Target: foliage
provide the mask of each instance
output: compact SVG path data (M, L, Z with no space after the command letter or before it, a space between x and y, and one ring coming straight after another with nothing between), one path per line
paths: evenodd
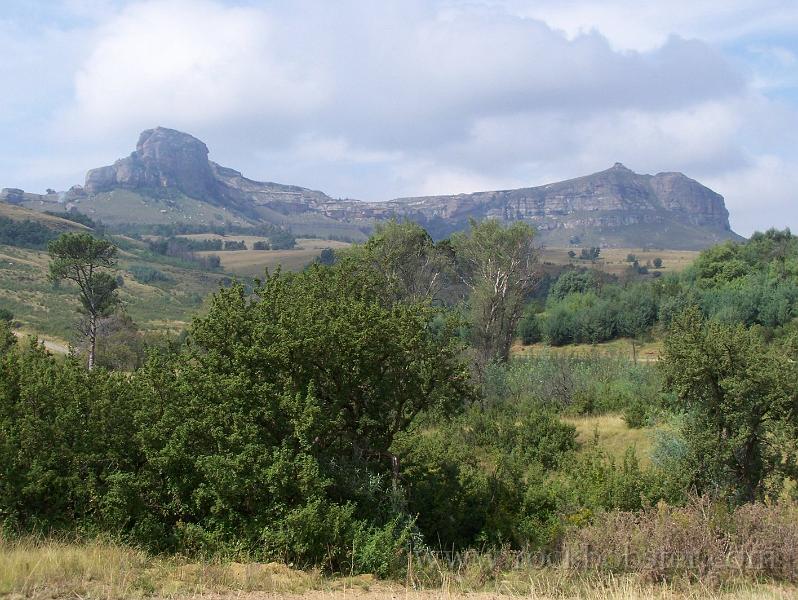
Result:
M165 273L155 268L148 265L134 264L127 268L128 270L136 281L146 284L158 282L168 282L173 281L172 277Z
M598 247L591 247L589 248L582 248L580 252L580 259L594 261L598 259L600 255L601 249Z
M443 242L436 245L430 235L418 225L409 221L401 222L391 221L377 226L374 233L365 244L341 253L341 259L356 260L381 274L397 299L416 301L428 299L440 299L444 287L451 282L453 255L450 244ZM337 258L334 252L331 257L328 253L321 264L333 264Z
M109 241L96 238L86 233L67 233L49 243L48 249L51 259L49 273L52 281L69 280L78 286L80 303L83 311L88 317L89 321L86 334L89 340L88 365L90 370L94 367L97 333L97 319L107 315L118 302L117 289L118 281L105 270L114 267L117 261L117 248Z
M536 286L539 278L537 267L539 252L534 243L534 229L522 222L516 222L505 228L497 220L488 220L478 223L472 220L469 232L454 235L451 240L456 259L458 276L470 292L469 300L471 316L471 343L475 351L477 368L482 369L493 360L506 361L527 299Z
M757 330L704 319L697 308L691 308L675 321L666 340L662 363L666 388L675 392L679 405L689 416L684 432L689 446L695 484L700 491L716 490L737 500L751 500L765 496L769 484L778 486L785 476L794 476L796 467L796 454L792 449L797 433L795 380L797 376L794 347L767 346Z
M84 225L96 231L99 227L97 223L87 215L78 211L74 208L64 212L46 211L44 213Z
M0 244L28 248L40 249L45 248L50 241L58 237L58 232L38 222L29 220L17 221L0 215Z

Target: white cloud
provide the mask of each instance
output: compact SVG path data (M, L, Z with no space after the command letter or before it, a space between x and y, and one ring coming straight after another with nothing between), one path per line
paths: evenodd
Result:
M369 199L540 184L605 168L618 160L639 171L681 170L700 180L713 183L740 215L764 181L773 181L770 196L786 204L790 167L795 164L796 105L767 96L793 66L794 50L764 35L798 26L798 6L786 0L676 0L666 3L529 0L410 0L268 3L209 0L92 0L92 5L65 0L60 12L81 25L49 25L34 39L17 31L18 21L0 22L0 74L21 82L0 98L0 126L8 137L24 138L22 151L0 150L0 185L67 185L80 181L85 170L129 153L141 129L162 125L189 131L207 143L213 159L253 177L320 188L333 195ZM745 38L737 47L782 71L769 71L755 61L745 73L727 44ZM49 78L53 84L41 101L29 102L24 91ZM14 131L24 119L31 125L23 136ZM798 211L783 205L789 219L798 219ZM39 164L50 171L37 179L34 172ZM739 219L734 223L746 233L750 228Z
M275 24L263 11L247 8L231 8L202 0L178 0L167 2L149 2L132 5L100 28L94 50L75 78L75 108L69 115L71 125L86 135L125 130L131 125L143 127L160 123L188 127L228 120L254 118L267 114L274 118L303 114L319 102L324 93L318 78L309 78L304 66L302 72L294 73L291 59L275 47Z

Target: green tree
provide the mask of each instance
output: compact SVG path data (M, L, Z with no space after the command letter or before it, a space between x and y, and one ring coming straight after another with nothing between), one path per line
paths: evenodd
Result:
M14 334L8 321L0 319L0 355L7 353L10 349L14 347L16 343L16 337Z
M786 475L794 475L796 464L795 440L798 423L798 394L794 385L798 374L794 349L767 346L757 330L705 320L697 308L692 307L675 320L670 335L666 338L662 363L666 388L676 394L679 404L690 416L685 433L689 446L695 485L702 491L723 490L735 499L745 501L761 498L765 493L767 480L779 481Z
M392 221L377 225L374 233L366 243L349 251L348 257L362 261L383 275L397 299L416 301L438 298L444 287L449 281L452 270L452 255L445 243L436 245L429 234L418 224L408 221L403 222Z
M108 241L96 238L87 233L67 233L49 243L48 250L51 258L49 275L52 281L70 280L78 286L81 308L88 318L86 333L89 342L88 365L89 371L94 367L95 361L98 319L108 314L118 301L116 291L118 284L115 278L105 270L115 266L117 261L117 247Z
M396 302L383 274L354 261L343 261L329 268L315 265L298 274L271 274L250 293L239 284L215 294L207 314L193 322L186 350L176 356L154 357L137 378L146 410L139 419L148 425L141 435L149 466L129 481L121 506L140 507L126 516L150 541L210 552L233 545L274 559L279 557L300 563L343 565L353 545L366 547L365 537L387 535L400 512L400 463L391 450L392 441L424 411L452 412L474 395L453 325L435 329L430 326L438 311L427 302Z
M537 285L540 277L538 266L539 250L534 241L534 229L526 223L516 222L505 228L498 220L472 221L470 231L454 235L451 240L455 253L458 275L470 292L472 344L476 353L476 366L480 371L492 361L506 361L527 299Z

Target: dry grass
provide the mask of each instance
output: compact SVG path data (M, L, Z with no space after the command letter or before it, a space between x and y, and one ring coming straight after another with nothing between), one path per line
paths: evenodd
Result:
M575 426L577 431L577 438L580 443L586 444L598 437L598 446L610 456L620 461L623 457L628 448L634 448L639 462L644 466L650 463L650 453L653 446L653 433L656 428L648 427L635 429L628 427L622 416L615 414L605 414L605 415L574 417L563 417L563 421Z
M680 272L695 260L699 253L698 251L656 250L646 250L637 248L602 248L600 258L594 263L577 259L571 259L568 255L569 249L579 254L580 248L562 248L548 247L543 250L542 260L556 265L573 265L593 268L613 274L618 275L624 272L630 266L626 259L629 254L634 254L641 265L646 265L647 261L652 261L659 256L663 261L663 268L653 269L665 273Z
M54 597L87 598L125 598L150 596L175 597L194 597L199 595L241 592L300 593L310 589L321 589L322 579L318 573L298 571L277 563L191 562L177 558L162 558L152 557L141 551L107 542L97 541L80 544L51 541L27 540L17 541L0 540L0 597L50 598Z
M439 567L432 583L416 576L414 570L405 582L378 581L370 575L329 578L314 572L303 572L277 563L192 562L178 558L152 557L141 551L102 541L74 544L55 541L11 541L0 539L0 598L103 598L246 599L289 598L299 600L344 600L348 598L367 600L440 600L459 599L484 600L496 598L577 599L718 599L795 598L798 588L780 585L743 583L716 591L700 584L647 583L636 575L591 574L580 576L561 568L522 568L495 573L495 566L478 555L474 561L456 569ZM488 582L482 575L491 574Z
M790 501L750 503L731 509L722 502L715 503L707 497L695 497L682 507L671 507L664 503L635 512L609 512L599 516L591 526L571 531L566 537L565 551L570 567L581 572L605 572L633 574L647 581L697 582L717 590L730 583L763 580L798 583L798 505Z
M279 266L284 270L291 271L301 270L315 259L324 248L338 249L347 247L351 244L337 241L303 238L297 240L297 246L290 250L256 250L218 251L196 252L200 256L204 255L215 254L220 257L222 266L225 271L244 276L262 276L266 269L273 270ZM254 242L266 238L230 235L223 239L236 241L244 240L250 249ZM199 234L192 236L183 236L201 239L210 239L215 237L209 234Z
M570 357L575 356L585 357L593 356L623 357L632 360L635 354L638 362L655 362L659 359L663 345L661 340L657 340L645 342L637 342L633 350L631 339L621 338L612 341L596 344L570 344L565 346L555 347L543 343L539 343L526 346L517 341L511 348L511 353L515 356L537 356L541 354L559 354Z

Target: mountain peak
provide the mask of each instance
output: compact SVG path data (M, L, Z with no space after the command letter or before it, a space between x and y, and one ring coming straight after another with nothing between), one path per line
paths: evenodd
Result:
M631 173L635 173L630 169L629 169L624 165L620 162L615 162L614 165L608 170L615 171Z
M177 130L157 126L156 128L143 131L140 135L137 144L137 152L144 154L151 148L158 146L171 152L179 152L187 149L191 149L193 154L208 156L208 148L203 142L191 135Z
M216 182L211 165L208 159L208 148L203 142L188 134L172 129L161 127L142 131L139 137L136 149L129 157L118 160L113 165L92 170L87 173L85 188L88 193L100 193L116 188L139 189L175 189L190 197L202 199L212 198L215 194Z

